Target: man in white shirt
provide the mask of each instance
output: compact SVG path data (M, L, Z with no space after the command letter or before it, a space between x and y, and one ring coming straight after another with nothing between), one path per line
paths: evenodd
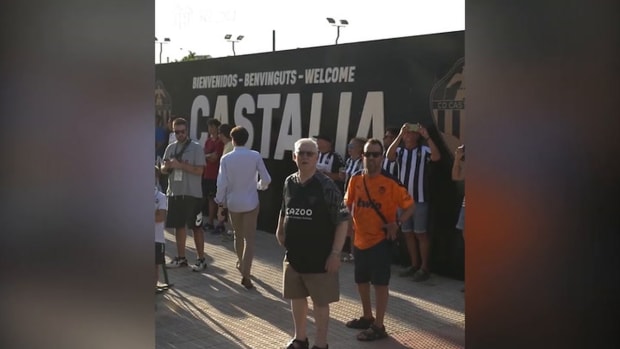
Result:
M250 279L251 266L254 254L254 243L259 207L258 190L265 190L271 182L271 178L259 153L244 146L250 135L244 127L236 126L230 133L234 147L233 151L226 154L221 158L217 182L217 190L215 200L217 204L228 209L230 219L235 235L235 249L238 258L237 266L242 276L241 284L248 289L254 288ZM257 182L257 173L260 178Z

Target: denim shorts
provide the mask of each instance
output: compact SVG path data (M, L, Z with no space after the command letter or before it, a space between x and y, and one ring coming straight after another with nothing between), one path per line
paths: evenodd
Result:
M413 215L409 219L402 223L401 229L403 233L413 232L416 233L423 233L427 232L428 220L428 214L429 206L427 202L420 203L416 202L415 205L415 210Z

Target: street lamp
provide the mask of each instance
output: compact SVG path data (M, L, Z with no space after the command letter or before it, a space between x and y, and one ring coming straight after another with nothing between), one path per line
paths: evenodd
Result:
M169 43L171 41L170 38L164 38L164 40L162 41L158 41L157 37L155 37L155 42L160 44L160 48L159 61L160 65L162 63L162 59L163 45L165 42L166 44Z
M336 39L335 44L338 44L338 40L340 33L340 27L343 27L349 25L349 24L348 20L344 19L340 19L338 24L333 18L326 18L329 23L333 26L336 26L337 28L337 35Z
M235 39L232 38L232 34L226 34L224 38L228 41L232 43L232 45L233 55L236 56L235 49L235 42L237 42L241 41L244 37L243 35L240 35Z

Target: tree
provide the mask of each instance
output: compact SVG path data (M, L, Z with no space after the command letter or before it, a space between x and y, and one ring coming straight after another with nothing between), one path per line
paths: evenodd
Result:
M189 50L189 54L181 59L181 62L197 60L204 59L206 59L213 58L209 55L196 55L196 52L190 51Z

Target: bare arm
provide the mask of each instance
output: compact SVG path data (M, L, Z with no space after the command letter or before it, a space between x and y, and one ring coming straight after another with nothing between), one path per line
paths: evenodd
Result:
M331 252L327 259L325 263L325 270L330 273L334 273L338 271L341 265L340 256L347 234L348 224L348 220L339 223L336 227L334 239Z
M162 209L159 209L155 210L155 222L158 223L164 222L166 218L167 210Z
M429 135L428 130L424 127L421 126L419 130L420 135L426 140L428 144L431 151L430 157L431 161L436 161L440 160L441 156L440 152L433 140Z
M284 246L285 239L284 226L283 228L285 216L281 216L282 212L279 217L276 232L276 238L278 242L281 246Z
M170 160L165 160L161 169L163 174L164 173L168 174L174 169L179 169L195 175L202 175L204 170L204 166L200 165L192 165L188 163L174 159L168 159Z
M406 122L401 128L399 133L387 150L386 156L389 161L393 161L396 160L396 150L402 139L404 132L406 132L408 126Z
M463 156L462 148L460 147L456 149L451 173L453 182L454 181L461 181L465 179L464 170L464 162L462 158Z

